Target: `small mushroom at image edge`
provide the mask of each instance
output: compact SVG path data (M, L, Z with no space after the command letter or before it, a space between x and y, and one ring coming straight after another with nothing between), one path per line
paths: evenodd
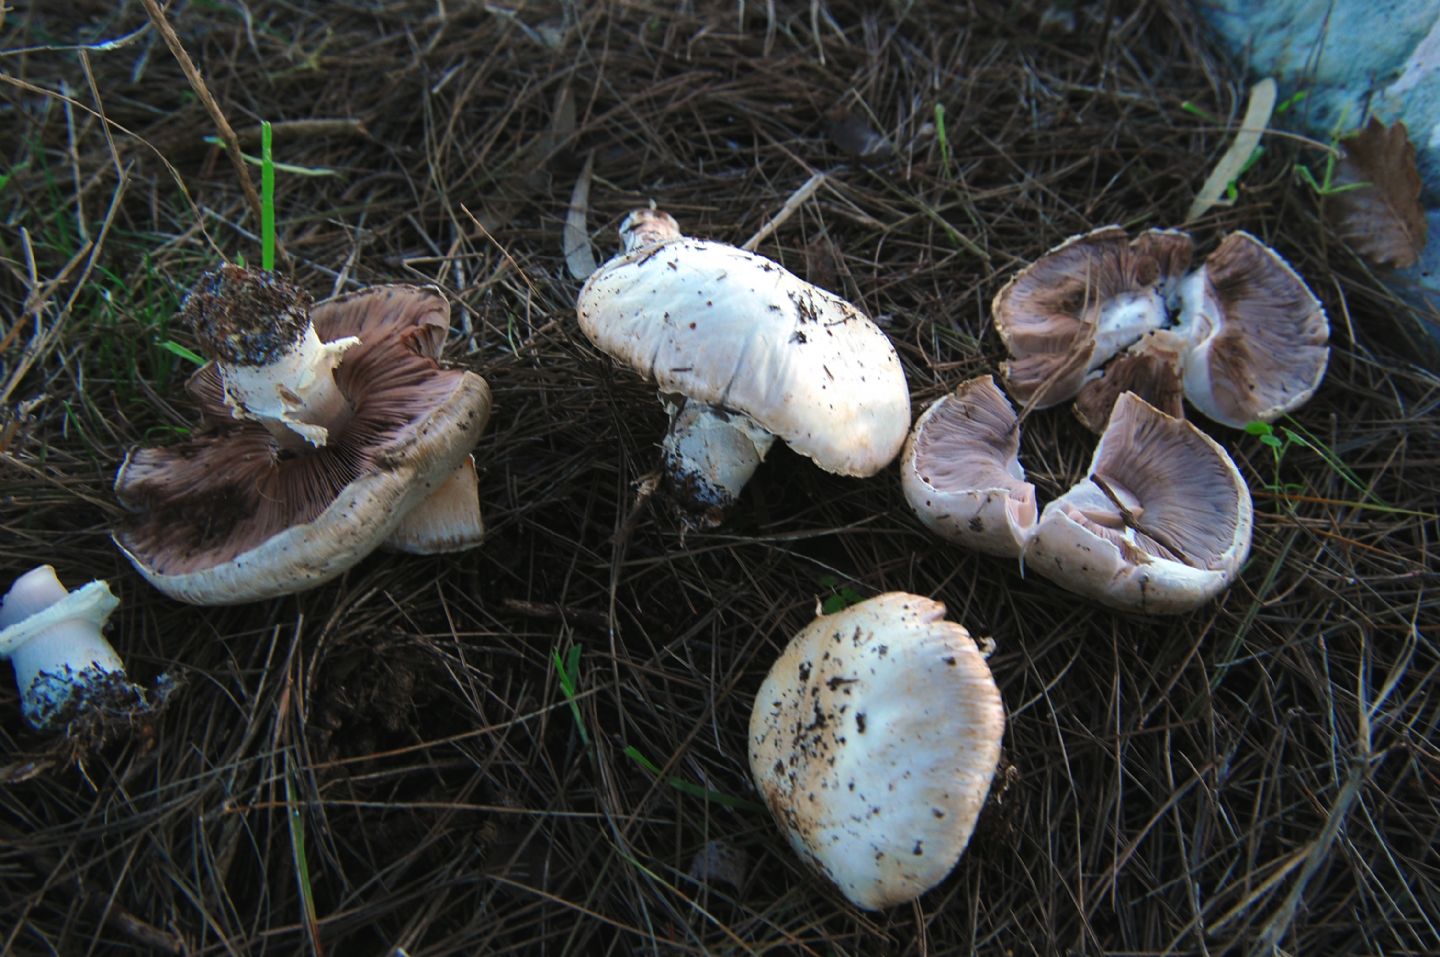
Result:
M53 567L45 564L17 578L0 604L0 657L8 658L14 668L24 717L35 730L51 730L92 714L144 711L147 707L144 691L127 681L122 660L100 631L119 603L105 581L94 581L71 592L60 582Z
M1217 595L1233 581L1249 552L1253 525L1253 504L1243 476L1222 447L1190 423L1161 413L1131 392L1119 397L1092 458L1089 477L1046 505L1023 553L1024 567L1068 589L1117 608L1163 615L1190 611Z
M1018 417L990 375L970 379L932 404L918 419L903 452L901 468L902 486L907 500L922 522L939 536L984 553L1018 559L1039 515L1035 487L1026 481L1018 457L1020 434Z
M119 547L147 580L173 598L199 604L231 604L301 591L337 576L387 541L404 550L433 551L474 543L480 532L478 501L466 502L474 487L470 455L490 414L490 390L480 375L441 368L435 360L448 328L449 303L433 289L382 285L315 305L303 290L270 273L226 265L204 275L180 313L213 361L195 373L187 387L201 406L207 429L171 447L132 450L116 476L116 497L132 514L114 536ZM400 526L432 494L437 495L407 532Z
M1102 430L1116 398L1127 389L1176 416L1182 413L1179 394L1212 420L1238 428L1252 421L1270 421L1308 401L1318 387L1328 362L1329 324L1322 307L1291 267L1275 252L1244 231L1229 234L1199 268L1188 272L1192 254L1190 237L1177 231L1151 230L1130 241L1122 228L1112 225L1065 241L1011 279L992 303L993 321L1012 358L1002 366L1007 388L1017 401L1041 409L1079 396L1076 411L1088 428Z
M861 477L877 474L898 455L910 425L909 392L898 357L886 334L849 303L802 280L770 260L729 245L684 237L669 214L642 208L627 216L620 228L625 250L589 277L578 297L577 312L582 331L601 349L657 384L672 419L661 448L668 486L696 524L716 525L739 495L777 437L828 472Z
M949 875L969 841L999 761L1005 717L1001 698L984 655L964 627L944 620L944 605L918 595L886 593L814 621L791 640L758 690L748 727L751 771L770 810L796 852L858 907L875 910L915 899Z

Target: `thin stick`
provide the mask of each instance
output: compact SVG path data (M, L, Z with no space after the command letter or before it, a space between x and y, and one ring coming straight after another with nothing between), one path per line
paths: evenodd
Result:
M818 171L790 195L780 210L740 247L748 251L754 251L758 245L788 220L803 203L811 197L826 180L826 174Z
M275 264L275 211L274 207L275 173L272 149L272 132L270 122L262 122L262 215L261 226L262 248L262 268L266 271L273 271Z
M210 115L220 135L227 145L227 152L238 177L243 192L257 223L263 220L262 205L245 163L236 134L208 89L203 79L156 0L143 0L147 13L179 64L191 87Z

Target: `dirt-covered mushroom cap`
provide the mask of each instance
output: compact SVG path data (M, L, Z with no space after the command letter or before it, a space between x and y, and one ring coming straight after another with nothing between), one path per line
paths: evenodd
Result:
M1185 612L1202 604L1230 585L1249 551L1253 523L1251 498L1245 481L1224 449L1191 424L1158 411L1130 392L1119 398L1093 456L1089 477L1046 506L1023 556L1025 567L1073 591L1118 608L1160 614Z
M992 303L993 322L1012 358L1002 366L1006 389L1018 401L1041 409L1070 399L1080 390L1088 375L1147 332L1167 324L1167 296L1189 262L1192 249L1188 235L1174 231L1152 230L1131 241L1122 227L1108 226L1068 239L1013 277L997 294Z
M906 498L922 522L940 536L982 552L1005 557L1018 557L1036 521L1038 511L1034 486L1026 481L1018 457L1020 434L1018 417L991 377L987 375L964 382L952 393L937 400L919 418L907 442L901 462L902 485Z
M1181 293L1185 305L1176 331L1191 343L1184 360L1185 397L1197 408L1214 421L1240 429L1253 420L1269 421L1309 400L1320 384L1328 362L1329 323L1322 306L1301 279L1279 255L1246 232L1235 232L1226 237L1197 272L1186 278Z
M942 880L954 866L970 838L999 759L1004 716L1000 695L983 655L964 627L944 620L944 605L920 596L890 592L814 621L790 642L757 692L749 727L751 770L768 806L797 853L862 908L878 909L913 899Z
M354 338L332 375L341 402L326 401L325 444L287 443L274 423L233 416L234 397L222 381L217 361L192 376L190 386L211 428L169 448L132 450L116 476L116 497L133 514L115 534L117 544L147 580L172 597L199 604L228 604L301 591L342 573L383 542L410 510L464 463L490 414L490 392L484 380L474 373L439 368L429 339L446 335L449 304L432 290L406 286L378 287L319 304L309 316L321 345Z
M900 363L887 335L851 304L801 279L768 259L725 244L677 236L648 242L609 261L588 279L577 299L580 327L597 346L657 385L663 394L685 398L672 403L677 414L691 407L691 418L679 424L701 437L671 435L666 452L689 472L676 483L699 485L701 502L712 491L720 506L732 501L768 448L769 436L776 436L829 472L866 477L884 468L900 451L910 424L909 393ZM746 453L743 474L735 475L729 457L732 447ZM644 210L646 224L659 214Z

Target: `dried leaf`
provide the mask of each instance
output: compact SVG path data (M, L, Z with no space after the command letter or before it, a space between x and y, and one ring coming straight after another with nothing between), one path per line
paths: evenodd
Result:
M1335 185L1369 184L1333 193L1327 197L1327 213L1338 236L1372 263L1404 268L1415 264L1426 243L1427 224L1420 198L1421 182L1416 163L1416 155L1403 121L1387 128L1374 116L1362 131L1341 141L1343 153L1334 178Z

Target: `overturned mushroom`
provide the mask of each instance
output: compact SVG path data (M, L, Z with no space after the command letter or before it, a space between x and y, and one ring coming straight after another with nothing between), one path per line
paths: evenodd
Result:
M15 670L24 718L37 731L58 727L91 710L134 709L146 705L143 692L127 680L121 659L100 631L119 603L104 581L95 581L71 592L60 583L51 565L37 567L16 580L0 604L0 658L9 658Z
M1088 427L1101 431L1117 396L1128 389L1172 414L1181 415L1180 394L1213 420L1238 428L1255 419L1268 421L1308 400L1323 376L1328 356L1328 323L1320 305L1293 270L1276 253L1244 232L1231 233L1197 270L1186 273L1193 253L1189 236L1176 231L1150 230L1130 242L1122 228L1111 226L1066 241L1010 280L993 301L994 322L1012 357L1002 368L1008 390L1020 401L1040 409L1079 396L1077 412Z
M944 605L920 596L890 592L816 620L791 640L757 692L749 726L749 766L766 803L797 853L861 908L877 909L914 899L942 880L954 867L970 838L999 759L1005 712L983 653L962 626L944 620Z
M435 292L406 286L381 287L334 300L312 310L306 293L273 275L226 265L204 276L181 312L214 362L199 371L189 385L212 428L172 447L132 451L116 476L116 495L133 516L114 536L127 557L152 584L173 597L199 604L227 604L299 591L339 575L391 536L405 515L463 467L490 413L490 392L483 379L470 372L440 369L433 357L448 325L448 308Z
M1003 367L1007 390L1019 402L1041 409L1074 398L1090 374L1149 331L1168 325L1168 297L1191 259L1191 242L1186 234L1152 229L1131 242L1123 228L1111 225L1066 240L1007 282L992 302L993 321L1012 358Z
M1186 398L1207 417L1239 429L1254 420L1270 421L1308 401L1320 384L1328 362L1329 323L1321 305L1293 269L1270 248L1243 231L1228 235L1197 272L1186 278L1180 294L1185 307L1175 331L1190 343L1184 358L1184 387Z
M909 394L898 358L886 335L852 305L804 281L769 260L728 245L683 237L673 218L662 212L638 209L620 225L625 251L601 267L585 284L576 306L580 325L592 342L658 385L672 420L661 451L669 484L683 504L710 525L720 520L778 437L828 471L851 476L873 476L897 456L909 427Z
M1177 613L1196 608L1229 586L1249 552L1253 522L1252 503L1245 481L1224 449L1190 423L1161 413L1130 392L1119 397L1093 456L1089 477L1046 506L1023 554L1025 567L1073 591L1115 607L1158 614Z
M1003 557L1019 557L1037 518L1035 487L1026 481L1018 457L1020 437L1018 418L990 375L968 381L930 406L918 419L904 450L901 467L902 485L906 498L923 523L940 536L982 552Z

